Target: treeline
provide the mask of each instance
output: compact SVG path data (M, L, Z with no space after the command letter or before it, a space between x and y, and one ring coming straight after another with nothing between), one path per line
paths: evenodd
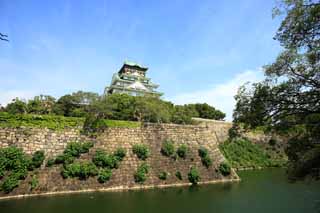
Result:
M223 120L226 114L205 103L203 104L199 104L175 105L172 103L153 96L132 96L125 94L114 94L106 96L100 96L96 93L79 91L74 93L62 96L57 100L51 96L43 95L37 96L30 100L26 101L18 99L15 99L5 107L0 108L2 111L14 114L62 115L68 117L76 117L97 118L117 120L137 121L163 123L192 124L192 117L196 117L219 120Z

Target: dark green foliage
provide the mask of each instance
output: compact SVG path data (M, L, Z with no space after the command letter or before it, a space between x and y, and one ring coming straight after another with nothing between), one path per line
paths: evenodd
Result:
M182 180L182 178L183 180L182 175L180 171L177 171L175 174L176 177L180 180Z
M108 168L103 168L105 169L101 169L99 170L98 179L99 183L104 183L110 180L110 179L112 175L112 170Z
M29 182L31 190L33 190L37 188L39 184L39 182L36 176L37 175L33 175L31 181Z
M230 175L231 171L231 166L226 162L224 162L219 165L219 169L220 173L224 176L226 176Z
M212 160L207 154L206 156L201 158L201 161L203 165L207 168L209 168L212 164Z
M175 152L175 148L173 142L170 140L166 140L162 143L161 152L164 156L168 156L168 157L172 156Z
M26 102L22 101L17 98L13 100L14 101L10 103L6 106L5 111L11 114L22 114L27 113L27 106Z
M198 153L201 159L202 164L207 168L209 168L212 164L212 159L210 158L208 150L204 147L200 147L198 150Z
M226 114L222 112L207 104L208 103L204 103L202 104L198 103L196 104L189 104L184 106L187 108L192 109L193 112L197 112L194 114L193 113L193 117L198 117L208 119L220 120L224 119L225 115Z
M69 143L68 143L66 148L63 153L63 154L56 157L55 162L57 164L62 164L60 163L68 164L73 163L75 159L80 157L80 155L85 153L89 152L89 149L93 147L93 143L91 142L71 142Z
M45 158L44 151L37 151L33 154L31 163L33 168L39 168L42 164Z
M39 151L35 153L32 159L30 157L23 153L22 149L12 146L0 149L0 177L5 177L1 185L1 189L6 193L11 192L15 187L19 186L19 182L27 177L28 173L28 169L31 170L38 167L38 165L42 163L44 157L43 152ZM10 175L6 176L6 174L7 173Z
M200 177L199 172L195 167L191 167L191 168L188 174L188 178L189 182L195 185L200 181Z
M147 145L143 144L135 144L137 145L133 145L132 149L133 153L137 155L138 158L142 160L146 160L149 156L150 154L149 147L148 149Z
M253 129L260 126L265 126L269 130L277 133L284 134L297 141L305 140L302 144L293 142L289 147L288 153L289 165L288 175L292 178L302 178L309 175L319 177L315 172L320 170L320 162L318 157L319 146L318 142L320 137L320 80L319 76L320 48L320 29L319 25L320 21L320 5L319 1L296 0L282 0L280 6L275 9L280 13L283 20L276 33L275 38L284 49L278 56L274 62L264 67L264 73L266 78L261 82L241 87L235 97L237 102L234 114L234 122L239 123L243 123L245 127ZM296 160L297 155L302 160ZM293 177L297 174L300 177Z
M159 179L164 180L166 180L168 175L167 172L163 171L164 172L160 172L159 177L158 175Z
M114 156L121 161L122 161L125 156L126 156L126 150L123 148L119 148L114 152Z
M147 175L149 171L149 165L145 164L147 163L142 163L138 168L134 175L134 179L136 183L141 183L141 184L145 182L147 178Z
M48 159L48 160L46 164L46 167L50 167L54 165L55 163L55 159L52 158Z
M92 162L88 161L80 161L82 162L77 162L70 164L64 165L64 167L61 173L64 178L72 178L77 177L81 180L85 180L89 178L90 177L96 176L98 174L98 170L96 166Z
M188 151L188 149L187 145L183 144L179 146L177 150L177 155L181 158L185 159Z
M2 182L1 189L2 190L6 193L10 193L12 190L18 186L19 186L19 177L18 179L15 175L11 175L9 176Z
M113 154L107 154L104 150L100 149L96 150L96 152L92 160L96 166L105 168L114 169L118 168L120 163L123 159L125 155L125 150L124 150L121 148L120 148Z
M219 148L230 163L232 167L236 168L257 167L276 167L285 165L286 159L278 154L271 151L266 150L259 145L250 142L248 139L239 138L231 141L227 141L224 143L219 145Z
M39 96L35 96L33 99L28 101L27 105L27 109L28 113L33 114L50 114L52 113L55 102L55 98L51 96L45 95L41 95Z
M277 144L277 140L273 138L271 138L268 143L269 143L270 146L275 146Z
M203 158L207 156L208 156L208 151L205 147L201 147L198 149L198 153L201 158Z

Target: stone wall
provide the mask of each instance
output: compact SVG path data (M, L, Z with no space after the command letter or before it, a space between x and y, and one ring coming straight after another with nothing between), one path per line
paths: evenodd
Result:
M218 171L218 167L221 162L225 160L218 148L218 143L225 139L229 125L220 125L200 125L196 126L192 125L156 124L147 124L139 128L109 128L94 139L88 138L80 134L79 130L71 129L67 129L59 132L46 129L30 129L26 128L12 129L5 128L0 130L0 147L5 147L11 145L15 145L22 148L26 153L30 154L38 150L44 150L47 157L52 157L62 153L68 142L75 141L94 140L94 146L88 154L83 154L79 160L84 159L90 160L95 152L96 149L100 148L104 149L110 153L121 146L126 149L127 155L121 163L119 168L114 170L111 179L107 183L99 184L96 178L90 178L85 181L74 179L63 179L60 174L61 169L61 165L57 165L50 168L42 167L37 175L39 180L39 187L35 190L31 192L28 183L31 177L28 177L20 186L11 193L12 195L68 191L87 190L129 189L150 187L180 185L188 185L187 174L192 166L196 167L200 172L201 182L208 182L238 180L238 177L234 171L230 176L226 177L222 176ZM137 168L143 161L139 160L132 152L132 145L142 143L148 145L151 151L151 155L146 161L151 167L147 180L143 185L135 183L133 175ZM175 160L162 155L160 151L162 142L166 139L170 139L175 143L176 147L181 144L185 144L190 148L186 159L179 159ZM200 157L198 155L198 149L203 146L207 148L214 163L209 169L202 165ZM169 174L167 180L160 180L158 177L159 173L164 171ZM182 172L183 180L179 180L174 176L177 171Z

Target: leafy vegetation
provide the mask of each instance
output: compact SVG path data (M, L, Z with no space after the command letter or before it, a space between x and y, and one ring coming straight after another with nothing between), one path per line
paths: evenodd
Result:
M149 147L148 149L147 145L143 144L135 144L137 145L133 145L132 150L134 154L136 154L137 157L142 160L146 160L149 156L150 154Z
M97 175L98 174L98 170L95 164L90 161L79 161L81 162L76 162L69 164L65 164L61 173L61 175L65 178L72 178L77 177L81 180L85 180L89 178L89 177L93 177Z
M57 164L61 164L61 163L65 164L69 164L74 162L75 159L80 157L80 155L89 152L90 147L93 147L93 143L91 142L71 142L69 143L68 143L66 148L63 153L63 154L56 157L55 162Z
M47 160L46 167L50 167L54 165L55 163L55 159L51 158Z
M182 180L182 178L183 180L182 175L180 171L177 171L175 174L176 177L180 180Z
M231 171L231 165L230 167L229 163L225 162L223 162L219 165L219 169L220 173L224 176L226 176L230 175Z
M206 167L209 168L212 164L212 159L210 158L208 150L204 147L200 147L198 151L198 153L201 159L202 164Z
M200 177L199 171L194 167L191 167L189 172L188 174L188 178L189 182L195 185L199 182L201 178Z
M32 158L24 153L22 149L14 146L10 146L8 147L0 149L0 178L4 178L1 185L1 189L6 193L10 192L19 185L20 181L26 178L28 174L28 170L33 170L39 167L42 163L44 158L44 154L42 151L38 151L33 154Z
M259 145L253 143L246 139L240 138L236 138L238 139L226 141L225 143L219 145L220 149L224 155L231 164L232 167L237 168L246 168L250 167L254 168L261 167L276 167L285 166L286 162L285 156L282 156L272 150L268 150L263 148Z
M181 158L185 159L187 155L188 149L187 145L183 144L179 146L177 150L177 155Z
M166 140L162 143L161 152L164 156L168 156L168 157L172 156L175 152L175 147L172 141L167 139L168 140Z
M149 167L150 168L148 164L144 163L140 164L137 170L134 174L134 179L136 183L141 183L141 184L145 182L147 178L147 175L149 171Z
M100 183L104 183L110 180L110 179L112 175L112 170L108 168L102 168L104 169L100 169L99 172L98 176L98 180Z
M11 114L4 112L0 112L0 127L12 127L12 128L24 126L27 127L48 128L54 130L61 130L70 127L76 127L83 126L84 119L82 118L77 118L60 116L52 115L44 115L22 114Z
M125 152L124 150L120 149L113 154L107 154L104 150L100 149L98 149L95 154L92 160L96 166L111 169L116 169L118 168L121 161L123 160ZM124 152L124 153L122 152L123 150ZM118 152L119 151L121 152Z
M30 189L33 190L37 188L39 184L39 180L38 180L36 175L33 175L31 181L29 182L30 186Z
M42 164L45 158L44 151L36 151L33 155L31 161L31 165L29 167L31 166L33 168L39 168Z
M320 130L320 80L319 76L320 70L320 25L320 5L319 1L299 0L283 0L279 6L275 8L275 15L281 14L284 18L276 33L275 38L284 49L272 64L265 66L264 71L266 78L261 82L240 87L238 93L235 97L237 102L234 114L234 122L238 124L243 123L245 128L252 129L263 126L269 130L281 134L285 134L290 138L287 152L289 161L288 170L289 177L293 179L299 179L309 175L310 176L320 177L320 150L319 146Z
M164 171L162 172L160 172L159 176L158 176L160 180L166 180L168 176L168 173Z

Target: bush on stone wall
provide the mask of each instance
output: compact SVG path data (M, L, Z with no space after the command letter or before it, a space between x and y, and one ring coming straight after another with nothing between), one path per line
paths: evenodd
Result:
M148 149L147 145L143 144L135 144L137 145L133 145L132 150L134 154L136 154L137 157L142 160L146 160L149 156L150 154L149 147Z
M89 149L93 147L93 143L91 142L71 142L69 143L68 143L66 148L63 153L63 154L57 156L55 160L56 165L57 164L61 164L61 163L65 164L69 164L73 163L75 159L80 157L80 155L85 153L89 152Z
M182 175L180 171L177 171L175 174L176 177L180 180L182 180L182 178L183 180Z
M33 175L31 180L29 182L31 191L32 190L33 190L37 188L39 184L39 180L38 180L36 175Z
M148 164L144 163L142 163L138 168L134 175L134 179L136 183L141 183L141 184L145 182L147 178L147 175L149 171L149 167L150 168Z
M33 154L31 162L31 167L34 168L39 168L42 164L45 158L45 156L44 151L37 151Z
M202 164L207 168L209 168L212 164L212 159L210 158L208 149L207 149L204 147L200 147L198 151L198 153L201 159Z
M226 176L230 175L231 171L231 165L230 167L229 163L225 162L223 162L219 165L219 169L220 173L224 176Z
M92 159L93 162L96 166L105 168L114 169L119 167L120 161L122 161L123 157L123 153L121 152L113 154L107 154L104 150L100 149L97 149L95 154ZM119 155L114 155L117 154Z
M123 148L117 148L115 152L114 151L114 156L120 161L124 160L123 159L126 155L126 150Z
M35 152L32 158L24 153L22 149L14 146L10 146L8 147L0 149L0 177L5 177L1 185L1 189L6 193L11 192L15 187L19 186L20 181L26 178L28 174L28 170L32 170L42 164L44 156L44 153L41 151Z
M166 140L162 143L161 152L163 155L168 157L173 156L173 155L175 152L175 148L173 142L173 141L166 139L168 140Z
M158 176L160 180L166 180L168 175L168 173L164 171L162 172L160 172Z
M77 162L70 164L64 165L64 167L61 173L61 175L65 178L72 178L77 177L81 180L85 180L89 178L90 177L96 176L98 174L98 170L96 166L90 161L79 161L81 162Z
M101 170L100 168L98 175L98 179L99 183L104 183L110 180L110 179L112 175L112 170L108 168L102 168Z
M47 160L46 167L50 167L54 165L55 163L55 159L51 158Z
M200 176L199 172L195 167L191 167L191 168L188 174L188 178L189 182L195 185L200 181Z
M177 150L177 155L181 158L185 159L188 151L188 149L187 145L183 144L179 146Z

